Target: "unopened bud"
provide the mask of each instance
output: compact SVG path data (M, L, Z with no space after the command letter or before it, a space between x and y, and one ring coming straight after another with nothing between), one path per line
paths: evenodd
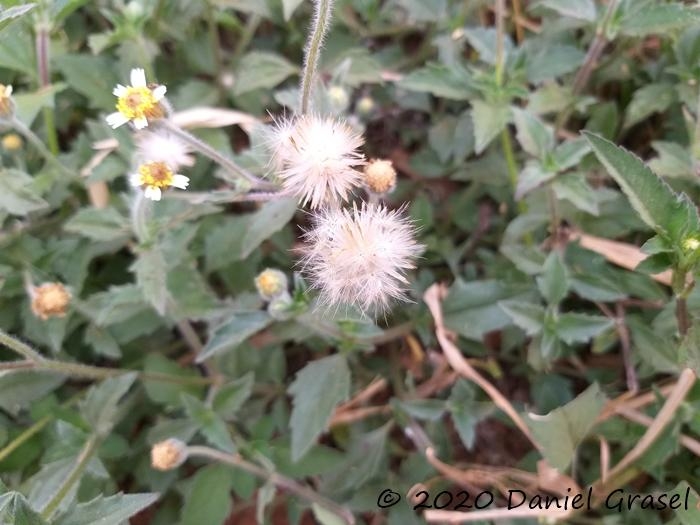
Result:
M6 134L2 139L2 148L9 152L14 152L19 150L22 148L23 144L22 138L18 135L14 133Z
M271 301L271 300L287 291L288 282L285 274L279 270L267 268L255 278L255 285L261 298L267 301Z
M375 103L373 98L369 96L362 96L357 102L356 108L358 113L362 116L369 116L375 108Z
M397 175L392 163L390 160L378 159L369 162L365 167L364 172L364 181L368 189L372 192L378 194L384 194L394 189L396 183Z
M334 107L341 110L346 108L349 102L349 97L347 91L343 87L339 86L333 86L329 88L328 93L329 98L333 106Z
M43 320L46 320L51 317L61 317L65 316L71 299L71 294L63 284L59 283L45 283L31 290L32 299L31 304L31 308L34 314Z
M154 469L165 471L171 470L177 468L187 459L186 444L178 439L171 438L164 441L154 444L151 450L151 464Z

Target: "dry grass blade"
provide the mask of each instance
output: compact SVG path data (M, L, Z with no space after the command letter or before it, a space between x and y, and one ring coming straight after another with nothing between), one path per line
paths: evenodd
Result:
M261 121L259 119L250 114L234 110L202 106L192 108L174 113L171 118L174 124L180 127L187 128L216 128L237 125L249 133L254 126Z

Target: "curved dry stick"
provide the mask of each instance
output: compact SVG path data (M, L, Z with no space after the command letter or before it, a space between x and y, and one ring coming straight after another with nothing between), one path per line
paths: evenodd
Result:
M426 290L423 299L430 311L434 319L436 337L451 367L464 378L477 384L491 399L513 422L530 441L537 450L542 452L540 445L536 442L525 422L507 399L488 381L471 366L454 343L448 338L441 309L441 301L446 293L446 288L442 285L436 283Z

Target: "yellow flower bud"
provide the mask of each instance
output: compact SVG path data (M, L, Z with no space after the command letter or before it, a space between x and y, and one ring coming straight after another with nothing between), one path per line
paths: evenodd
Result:
M63 284L59 283L46 283L32 289L32 296L31 309L35 315L43 320L46 320L51 317L61 317L65 316L71 299L71 294Z
M267 268L255 278L255 285L261 298L267 301L270 301L276 297L287 291L288 284L286 275L279 270Z
M375 107L375 103L372 97L368 96L362 96L357 102L356 109L360 115L367 116L371 114Z
M2 139L2 148L7 151L12 152L20 150L22 148L23 144L22 138L18 135L14 133L6 134Z
M389 192L394 189L396 182L397 174L390 160L377 159L372 161L364 167L364 181L368 189L372 192L378 194L383 194Z
M187 458L186 444L178 439L171 438L164 441L154 444L151 450L151 464L154 469L165 471L174 469L180 466Z

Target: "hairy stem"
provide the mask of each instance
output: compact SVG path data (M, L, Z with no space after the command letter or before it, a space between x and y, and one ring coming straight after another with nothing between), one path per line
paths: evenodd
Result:
M311 30L307 44L305 56L304 67L302 72L300 100L300 113L303 115L308 113L312 89L312 85L316 71L321 48L325 34L328 28L331 16L332 6L332 0L315 0L315 13L312 30Z
M496 41L496 54L495 75L496 83L500 88L503 84L505 55L504 51L505 35L505 0L496 0L495 10L497 38Z
M35 43L39 82L41 88L47 88L50 84L50 77L49 54L50 49L49 30L49 25L45 22L40 22L36 27L36 32ZM57 132L55 125L54 111L53 107L44 107L42 111L45 125L49 149L53 155L57 155L59 151Z
M255 464L248 461L238 454L232 455L204 446L191 446L186 449L188 457L199 457L209 459L241 469L266 482L270 482L279 489L286 491L307 501L323 507L342 518L345 523L351 525L355 524L355 518L348 509L319 494L310 488L276 472L271 472Z
M44 357L28 345L1 330L0 331L0 344L4 345L27 359L33 363L40 363L46 360Z
M63 500L69 493L73 486L79 481L91 458L96 451L100 441L97 435L92 435L85 444L78 457L76 464L54 495L41 512L41 517L47 521L60 505Z
M609 0L603 19L597 28L595 36L588 50L583 62L574 79L573 84L572 91L575 96L586 86L595 66L607 43L607 29L613 14L617 7L618 0Z

